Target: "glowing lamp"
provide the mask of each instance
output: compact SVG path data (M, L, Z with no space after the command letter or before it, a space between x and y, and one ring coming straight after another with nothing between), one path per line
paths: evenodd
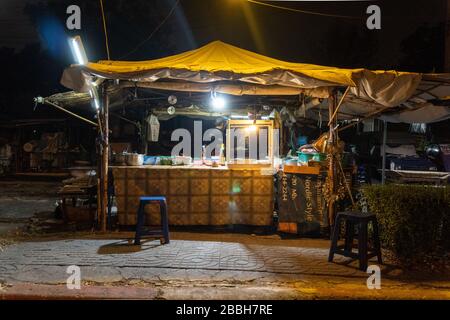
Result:
M211 100L211 104L214 109L223 109L225 106L226 102L224 98L219 96L212 96Z
M69 41L72 52L77 63L81 65L86 65L88 62L87 56L81 39L80 36L76 36L72 38Z

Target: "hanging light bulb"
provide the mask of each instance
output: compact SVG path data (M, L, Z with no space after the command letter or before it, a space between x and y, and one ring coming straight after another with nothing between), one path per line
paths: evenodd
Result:
M216 96L218 95L214 92L212 92L211 97L211 106L215 109L222 109L225 107L226 103L225 98L221 96Z

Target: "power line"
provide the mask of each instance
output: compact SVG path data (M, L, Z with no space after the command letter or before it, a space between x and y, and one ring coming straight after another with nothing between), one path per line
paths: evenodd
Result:
M108 60L110 60L110 56L108 40L108 35L106 27L106 21L104 13L103 2L102 0L99 0L100 2L101 11L102 15L103 26L105 37L105 43L106 47L107 55Z
M119 59L122 59L137 51L143 44L150 40L153 36L164 24L170 17L172 15L180 1L181 0L177 0L167 15L156 28L152 31L150 35L140 43L132 50L126 54L120 57Z
M293 12L308 14L313 15L331 17L359 20L363 19L360 17L351 16L341 15L330 14L304 10L296 9L288 7L280 6L254 0L246 0L251 3L260 5L274 8Z

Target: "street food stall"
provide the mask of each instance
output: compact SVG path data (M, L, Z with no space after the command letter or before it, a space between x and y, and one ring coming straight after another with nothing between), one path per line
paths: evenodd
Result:
M162 195L167 198L169 210L169 224L174 225L207 225L214 226L237 225L270 226L273 221L273 141L273 120L233 120L228 122L226 137L226 145L227 155L208 157L203 153L207 151L205 146L200 157L176 156L144 157L141 161L148 164L135 163L131 166L110 166L113 174L115 192L118 209L118 224L123 225L134 225L136 221L136 212L139 202L139 197L145 195ZM260 142L260 150L261 157L244 157L252 151L248 142L242 158L235 158L240 152L233 145L231 131L237 128L244 128L244 132L248 139L254 138ZM147 208L151 221L158 221L159 211L158 206L151 206ZM267 152L262 156L262 139L258 139L260 130L267 130L265 138ZM240 143L236 141L237 147Z
M164 195L168 198L169 221L171 225L220 225L239 224L261 226L270 226L277 220L281 231L308 234L333 225L337 201L346 197L354 204L351 187L354 170L351 161L347 161L344 152L344 143L339 137L339 132L365 120L396 112L409 113L413 103L415 109L434 107L423 94L435 88L417 90L426 81L448 87L449 75L429 75L392 71L371 71L364 69L345 69L281 61L216 41L203 47L170 57L147 61L110 61L73 65L63 71L62 84L78 92L84 92L92 97L98 117L98 129L101 143L99 150L99 192L98 219L100 228L105 231L107 223L109 178L108 172L112 173L119 225L135 225L139 195ZM155 144L162 144L155 131L160 122L181 115L196 119L208 117L215 119L221 117L226 119L225 139L216 145L214 156L206 156L202 138L199 144L192 138L193 154L187 147L170 156L161 154L150 158L148 144L141 145L134 155L135 159L126 165L121 157L121 164L113 163L110 140L110 117L116 108L146 110L134 113L150 123L150 134L156 137ZM293 136L293 129L298 123L313 124L317 129L314 135L297 143L291 143L302 135ZM235 149L231 132L233 128L250 132ZM439 109L439 119L450 118L450 110ZM158 207L148 206L147 213L157 219ZM126 99L118 100L111 99L119 91L125 92ZM40 102L57 104L59 100L48 97ZM258 146L254 151L250 150L251 140ZM140 131L142 127L137 119L137 127ZM262 139L260 132L268 132Z

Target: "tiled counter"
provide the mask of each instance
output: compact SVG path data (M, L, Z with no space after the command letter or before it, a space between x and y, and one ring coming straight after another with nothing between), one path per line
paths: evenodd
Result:
M272 224L273 203L273 176L261 173L261 169L229 169L225 167L213 168L205 166L182 166L178 167L164 166L143 166L137 167L121 166L111 168L113 174L118 210L118 221L120 225L135 225L140 195L164 195L168 199L169 225L205 225L218 226L236 224L263 226L268 226ZM146 207L146 213L152 221L159 224L159 208L156 203Z

